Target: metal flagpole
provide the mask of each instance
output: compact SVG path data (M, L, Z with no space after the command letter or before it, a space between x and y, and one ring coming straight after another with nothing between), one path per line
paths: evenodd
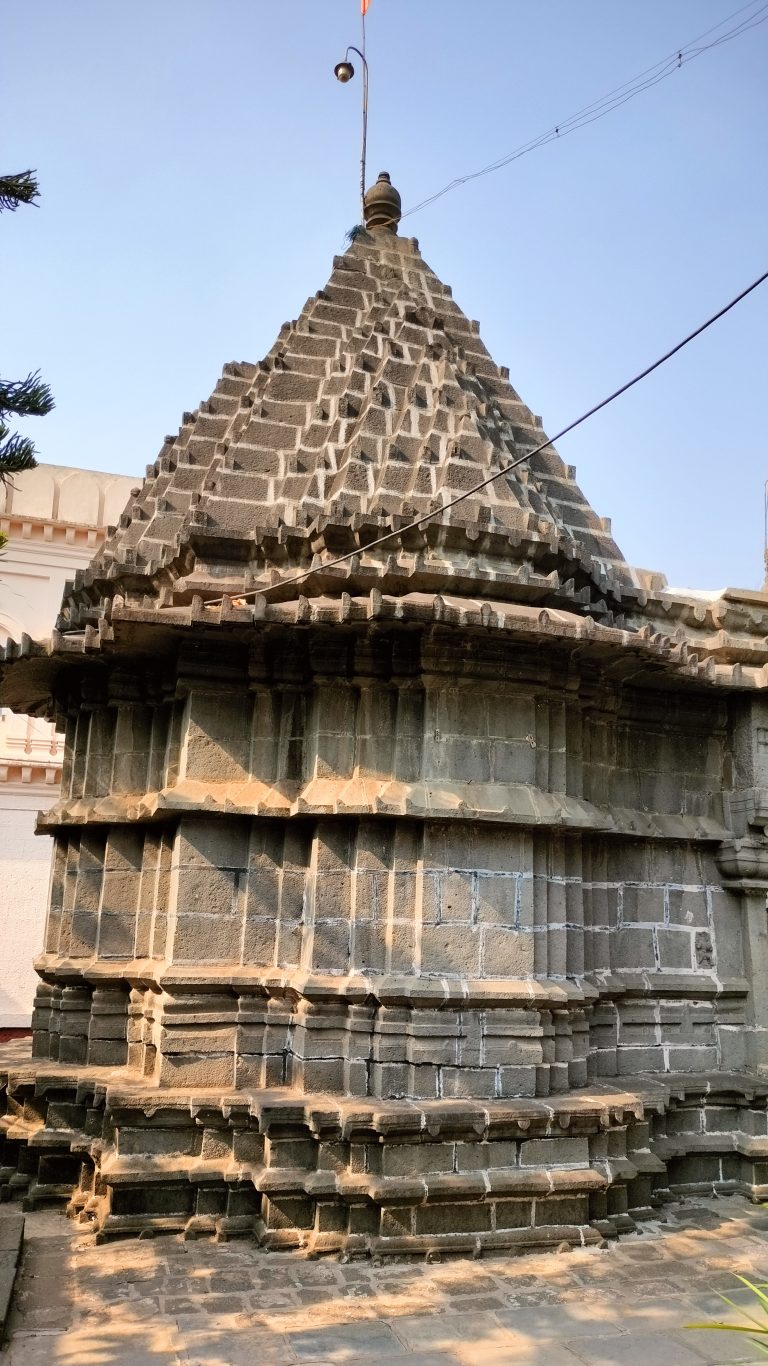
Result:
M366 22L367 0L361 0L361 52L363 63L362 121L361 168L361 224L364 220L364 207L366 184L367 125L368 119L368 65L366 55Z
M335 66L334 73L342 85L347 83L354 77L354 68L349 59L349 54L354 53L361 58L363 69L361 166L360 173L361 226L365 220L366 163L369 85L369 77L368 64L365 52L366 39L365 18L369 0L361 0L361 25L362 29L361 48L350 45L347 48L344 59Z

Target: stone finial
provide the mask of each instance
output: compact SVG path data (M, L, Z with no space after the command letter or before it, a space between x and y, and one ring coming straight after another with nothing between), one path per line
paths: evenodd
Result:
M369 229L386 228L396 234L401 215L401 196L391 184L389 173L381 172L376 183L365 192L364 203L365 226Z

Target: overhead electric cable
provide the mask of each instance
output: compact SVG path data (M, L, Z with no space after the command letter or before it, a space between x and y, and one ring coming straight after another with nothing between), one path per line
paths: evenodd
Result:
M334 559L314 565L296 576L278 581L268 586L230 595L238 601L266 594L275 589L280 589L301 582L311 575L324 572L404 535L461 503L555 443L581 425L588 419L609 405L659 368L720 319L768 279L767 270L730 301L657 359L547 440L447 502L407 524ZM208 599L203 606L210 607L221 605L223 598Z
M456 188L503 168L538 148L558 140L604 117L641 93L671 76L684 65L695 58L740 36L768 20L768 3L750 0L745 5L637 75L578 110L543 133L484 167L453 179L439 190L406 210L401 217L407 217L431 205ZM708 43L701 41L747 10L751 11L737 24Z

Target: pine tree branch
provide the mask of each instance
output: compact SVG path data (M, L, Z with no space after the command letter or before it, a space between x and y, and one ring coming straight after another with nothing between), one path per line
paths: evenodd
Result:
M17 416L43 416L50 412L55 403L49 388L40 378L39 372L33 372L21 381L0 381L0 485L4 486L12 475L35 468L37 464L34 442L30 439L19 434L10 434L6 418L11 413ZM7 210L13 212L21 204L35 204L39 197L39 188L35 171L27 170L23 172L0 176L0 212ZM0 549L5 542L5 537L0 536Z
M25 171L20 173L5 175L0 175L0 211L4 210L15 211L20 204L34 204L39 197L39 188L35 171Z
M0 379L0 414L13 413L19 416L43 416L49 413L54 406L54 401L48 385L41 381L39 371L28 375L25 379L18 381L7 381Z
M34 443L28 438L15 434L0 442L0 483L5 484L9 476L35 468L37 464ZM4 437L6 429L0 428L0 438Z
M41 380L38 371L19 381L5 381L0 378L0 416L7 413L12 413L19 416L43 416L49 413L54 406L54 401L48 385Z

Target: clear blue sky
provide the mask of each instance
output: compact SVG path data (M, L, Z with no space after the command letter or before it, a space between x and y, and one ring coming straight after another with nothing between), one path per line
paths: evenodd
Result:
M359 43L359 0L4 0L0 81L3 170L38 169L42 203L0 220L3 298L0 366L10 378L39 367L55 392L56 412L29 426L43 460L141 475L181 416L209 394L224 362L263 356L279 328L325 280L357 212L359 85L339 86L331 73L347 42ZM470 317L479 318L486 345L551 433L665 349L768 266L768 28L767 24L698 60L605 119L443 199L403 225ZM372 71L369 178L388 168L407 205L524 142L727 16L736 0L370 0L367 47ZM768 284L665 368L559 446L599 514L612 516L616 538L631 562L666 572L673 585L758 587L762 581L763 483L768 474Z

